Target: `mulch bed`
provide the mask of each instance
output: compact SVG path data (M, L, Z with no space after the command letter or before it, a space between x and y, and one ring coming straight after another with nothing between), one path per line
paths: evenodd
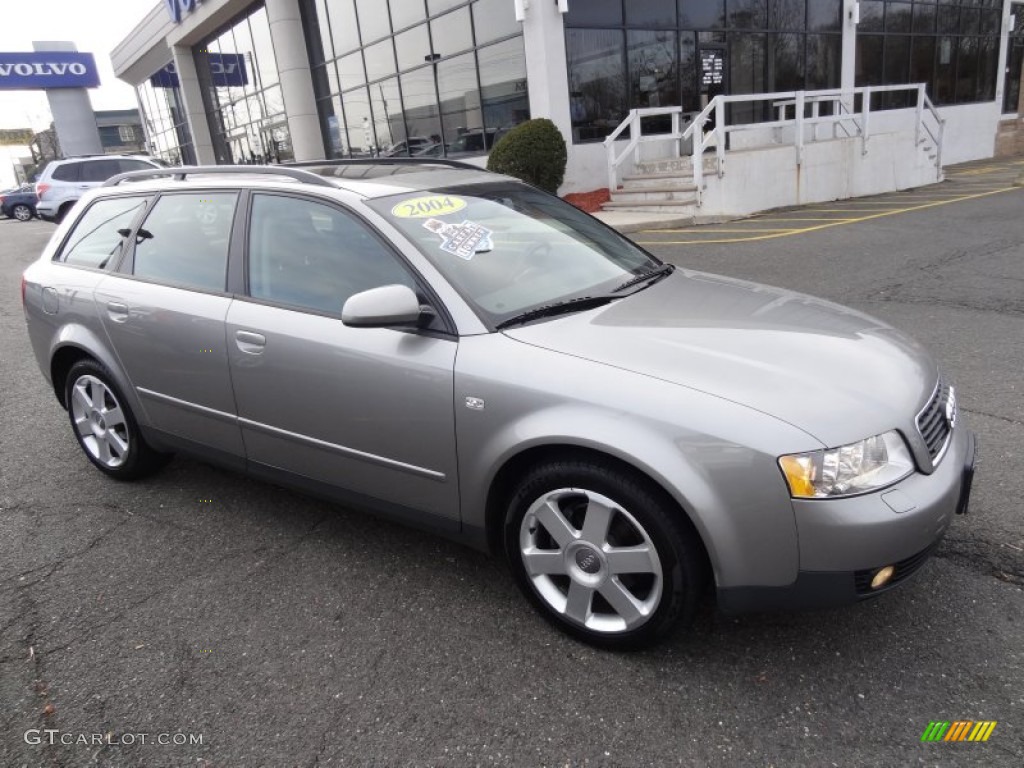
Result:
M600 212L602 204L610 201L610 196L608 188L602 188L593 191L582 193L573 193L565 195L562 199L580 209L588 213Z

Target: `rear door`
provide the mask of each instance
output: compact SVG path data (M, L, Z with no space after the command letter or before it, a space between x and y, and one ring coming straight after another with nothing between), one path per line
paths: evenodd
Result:
M244 455L229 374L224 322L232 299L226 291L226 269L239 193L218 190L165 193L156 200L135 233L135 242L118 274L109 276L98 285L95 294L105 328L122 365L134 385L153 427L213 456L239 463Z

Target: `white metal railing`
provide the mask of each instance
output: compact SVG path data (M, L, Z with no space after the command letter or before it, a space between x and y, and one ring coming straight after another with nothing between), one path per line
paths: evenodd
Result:
M641 145L671 142L672 157L680 158L682 142L692 140L692 170L698 207L701 203L704 184L703 153L713 145L715 150L715 171L720 178L725 172L727 135L743 131L774 129L775 140L765 146L778 146L783 128L793 128L796 164L801 166L809 127L811 141L819 141L819 126L831 126L831 138L838 138L840 130L849 138L860 136L862 143L862 153L867 155L871 129L872 104L874 94L897 92L917 92L914 108L915 144L919 145L930 140L935 150L935 165L940 174L945 122L925 92L924 84L861 87L847 90L838 89L717 96L683 128L684 114L682 106L634 109L604 141L607 157L609 190L613 192L618 188L619 169L631 154L635 165L641 161ZM741 103L766 103L771 103L775 120L746 123L728 124L726 105ZM643 118L671 115L671 132L643 135ZM616 141L628 128L629 140L620 152L615 148ZM714 127L708 131L703 130L714 114ZM787 117L791 108L793 117Z

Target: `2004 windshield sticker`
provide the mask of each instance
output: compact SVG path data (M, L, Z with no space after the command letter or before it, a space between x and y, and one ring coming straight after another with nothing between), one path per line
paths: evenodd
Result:
M464 209L467 204L465 200L459 197L447 195L429 195L404 200L393 207L391 213L395 218L424 218L449 215Z
M464 220L458 224L446 222L435 218L431 218L422 224L428 230L438 235L441 239L440 247L442 251L455 255L465 260L471 260L476 253L489 251L493 250L492 231L472 221Z

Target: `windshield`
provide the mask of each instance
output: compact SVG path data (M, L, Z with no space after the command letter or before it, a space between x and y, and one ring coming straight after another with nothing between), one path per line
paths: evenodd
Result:
M536 308L576 298L606 294L637 275L656 268L660 263L628 240L567 203L526 185L503 182L424 192L412 192L368 201L369 205L402 231L491 326Z

